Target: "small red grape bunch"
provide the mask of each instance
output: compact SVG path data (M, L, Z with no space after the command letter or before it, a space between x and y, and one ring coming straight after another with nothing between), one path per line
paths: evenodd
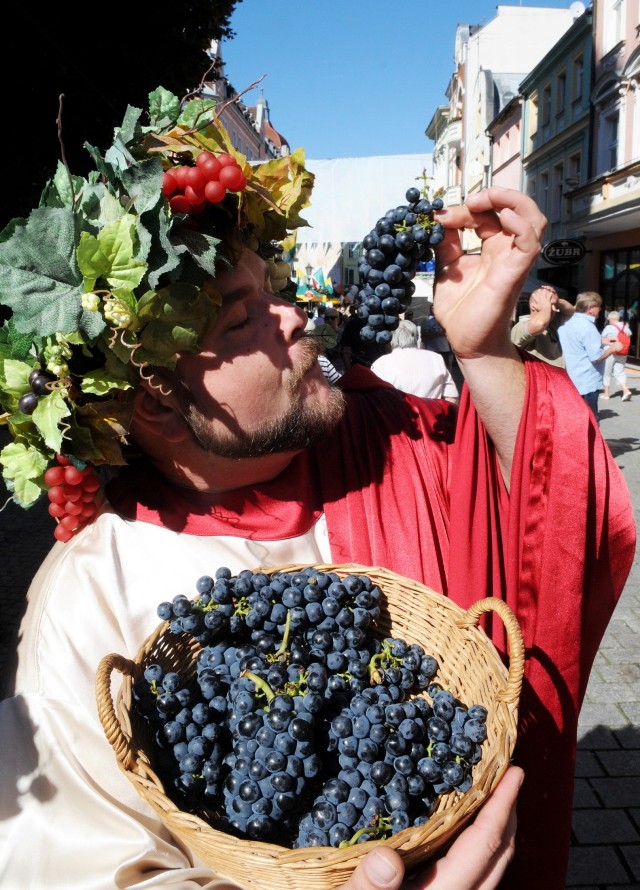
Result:
M48 512L56 521L54 536L58 541L67 542L83 527L95 518L102 495L100 479L94 467L89 465L79 470L66 455L56 454L57 463L47 469L44 475L44 481L49 487L47 494L50 502Z
M207 205L222 202L228 191L239 192L244 190L247 184L247 178L235 157L229 154L215 155L208 151L202 151L197 157L195 166L179 165L166 170L163 176L162 190L173 212L196 215L202 212Z

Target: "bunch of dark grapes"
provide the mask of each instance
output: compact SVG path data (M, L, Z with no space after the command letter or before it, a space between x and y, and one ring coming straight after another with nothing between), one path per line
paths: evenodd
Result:
M181 594L157 607L173 634L187 634L201 643L191 680L158 664L147 664L143 678L134 685L134 700L152 730L154 764L169 796L185 811L196 812L216 828L244 838L288 844L292 847L343 846L389 835L428 820L438 795L472 787L472 767L480 760L488 713L482 705L465 706L435 681L439 663L419 645L396 638L379 639L374 632L380 612L381 590L367 575L340 575L308 567L296 572L254 573L246 569L235 577L225 566L196 582L197 596L192 600Z
M58 379L55 375L46 370L42 370L38 368L33 370L29 376L29 391L23 394L18 401L18 408L23 414L32 415L39 403L39 397L47 395L51 392Z
M398 327L400 315L406 311L415 290L413 281L420 261L432 258L432 248L444 239L443 224L433 221L433 213L443 209L443 201L439 198L430 199L418 187L410 187L405 194L407 203L390 209L376 223L374 227L363 239L363 254L359 265L360 289L356 298L358 316L366 322L359 333L362 339L383 344L391 342L392 332Z

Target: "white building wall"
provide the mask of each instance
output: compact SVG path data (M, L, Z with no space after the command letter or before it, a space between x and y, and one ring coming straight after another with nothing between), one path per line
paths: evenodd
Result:
M496 17L469 37L466 53L464 125L465 155L465 167L463 175L463 190L465 194L482 187L484 170L490 159L490 145L485 130L487 123L484 113L488 103L493 103L493 95L484 95L486 79L481 74L488 71L492 74L529 73L574 22L574 14L567 3L567 9L556 9L541 7L498 6Z

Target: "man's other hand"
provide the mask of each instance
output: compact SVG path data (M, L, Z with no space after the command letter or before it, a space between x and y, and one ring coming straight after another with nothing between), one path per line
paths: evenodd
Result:
M460 834L445 856L432 862L412 875L410 885L413 890L495 890L513 856L516 825L516 800L524 775L520 767L510 767L471 825ZM404 868L401 856L390 847L379 845L364 858L351 877L339 890L398 890L403 886Z

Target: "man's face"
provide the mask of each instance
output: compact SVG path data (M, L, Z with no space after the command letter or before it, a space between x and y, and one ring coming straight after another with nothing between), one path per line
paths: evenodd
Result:
M225 457L242 458L282 452L294 452L317 442L339 422L344 410L344 398L341 391L329 386L317 361L317 341L304 335L307 319L304 311L270 293L268 266L252 251L245 249L235 268L216 277L216 285L223 298L223 305L217 322L205 339L202 351L197 355L182 356L177 369L188 393L180 393L188 421L197 440L206 451Z

